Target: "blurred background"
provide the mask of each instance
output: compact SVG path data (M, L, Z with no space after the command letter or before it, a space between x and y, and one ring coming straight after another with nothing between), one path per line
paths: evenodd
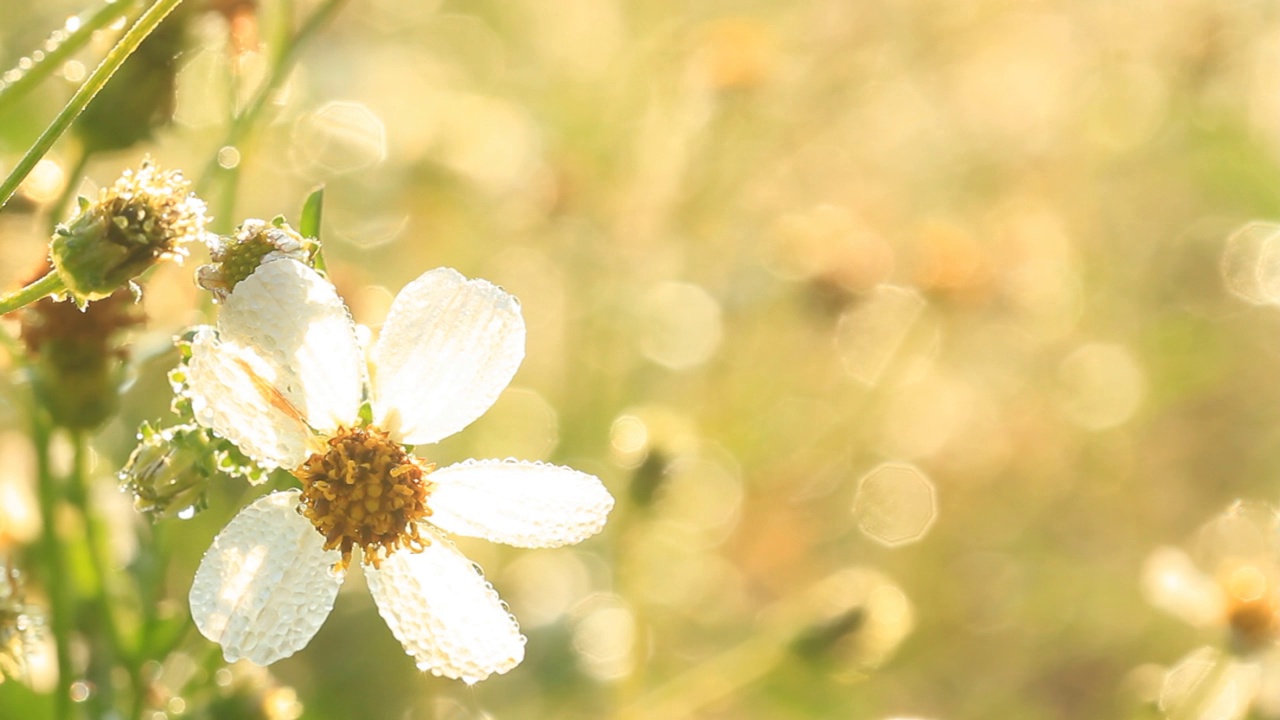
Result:
M1280 476L1280 264L1268 256L1275 228L1245 224L1280 217L1280 7L1268 2L1047 0L710 2L351 0L309 43L247 141L227 146L228 123L253 94L279 47L315 3L281 0L192 3L152 62L119 88L136 115L100 121L57 146L0 219L0 287L28 280L46 251L50 210L64 192L90 194L148 154L166 168L237 175L238 190L207 196L221 232L250 217L296 216L312 188L326 186L322 237L332 277L357 320L376 329L401 285L441 264L502 285L521 300L528 325L527 360L494 409L461 435L419 453L442 465L472 456L542 459L597 473L619 501L604 534L572 548L526 551L462 542L515 612L529 640L525 663L473 687L419 673L385 628L355 571L310 647L267 671L223 667L198 635L154 667L156 716L320 718L1156 718L1173 711L1165 673L1198 647L1232 649L1222 623L1188 623L1162 610L1151 554L1190 547L1197 530L1239 500L1274 501ZM94 435L96 490L111 516L119 566L137 569L140 545L169 542L164 611L181 618L193 570L214 535L257 490L230 479L211 488L208 509L192 519L145 520L114 483L140 421L166 418L173 335L212 316L191 278L200 250L183 267L166 266L146 280L119 414ZM37 532L30 456L13 381L0 392L0 553L18 561ZM0 121L0 167L11 168L115 38L109 28ZM16 67L86 5L53 0L7 6L0 39L3 67ZM1261 689L1237 690L1231 712L1182 717L1280 717ZM0 709L26 707L30 690L0 683Z

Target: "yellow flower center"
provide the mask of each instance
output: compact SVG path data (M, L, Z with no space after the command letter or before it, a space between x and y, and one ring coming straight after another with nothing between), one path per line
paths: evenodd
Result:
M429 542L419 534L418 523L432 512L425 501L435 484L425 478L435 467L407 453L384 432L376 428L342 428L328 442L329 450L314 454L294 473L303 484L302 512L325 539L325 549L341 551L342 557L335 569L344 569L349 565L353 548L361 547L365 562L377 567L390 552L403 549L419 553Z

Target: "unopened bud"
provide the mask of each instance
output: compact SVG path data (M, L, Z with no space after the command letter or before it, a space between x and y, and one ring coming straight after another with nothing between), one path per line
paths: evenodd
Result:
M203 507L209 476L201 467L204 458L202 430L193 426L179 426L157 430L145 422L138 432L139 443L130 456L120 475L123 490L134 496L135 509L156 519L184 515L188 517Z
M128 290L119 290L90 305L82 311L69 302L59 302L48 296L25 308L19 317L21 338L29 353L34 388L39 399L58 426L85 429L96 427L114 413L118 402L122 360L127 356L122 343L122 332L144 322L143 314Z
M315 242L303 237L279 217L271 222L255 219L246 220L231 237L214 237L209 240L212 262L197 269L197 284L213 293L216 302L224 302L237 284L247 278L261 265L280 259L289 258L308 264Z
M89 301L103 298L126 284L161 259L185 256L185 243L205 238L206 204L189 192L189 184L179 171L161 171L148 160L136 171L126 171L111 187L103 189L96 201L81 200L81 211L67 223L57 228L51 243L50 258L67 289L82 308Z

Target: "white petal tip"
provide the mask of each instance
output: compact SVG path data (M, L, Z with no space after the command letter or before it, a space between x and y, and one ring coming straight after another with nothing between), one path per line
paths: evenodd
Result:
M434 512L431 523L453 534L482 538L518 547L551 548L578 543L601 532L616 501L597 477L570 468L541 462L508 460L470 460L436 471L430 478L438 484L430 499Z

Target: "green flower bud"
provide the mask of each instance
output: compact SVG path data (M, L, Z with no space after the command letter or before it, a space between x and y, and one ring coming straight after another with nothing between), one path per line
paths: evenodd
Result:
M197 270L197 284L213 293L216 302L223 302L238 283L247 278L262 264L284 258L291 258L309 265L316 243L303 237L279 217L269 223L258 219L245 220L231 237L214 236L208 242L213 263L202 266Z
M128 290L120 290L81 310L69 303L45 297L23 310L19 318L21 338L29 353L33 385L38 398L57 425L68 428L87 429L95 427L114 414L118 401L122 364L126 354L120 342L121 331L142 324L144 318Z
M205 239L205 204L189 192L189 184L179 171L161 171L148 160L136 171L127 171L110 187L103 190L95 203L82 198L80 212L67 223L57 228L51 243L50 258L67 289L82 308L90 301L100 299L122 287L160 259L186 255L184 246L188 241Z
M157 430L144 422L138 433L139 442L119 475L123 490L133 495L136 509L157 519L175 516L189 517L204 506L206 489L211 475L204 470L207 439L203 430L190 424Z
M260 483L266 480L266 472L227 441L193 423L158 429L144 422L139 429L137 445L119 475L122 490L133 496L136 510L155 519L175 517L186 519L205 508L208 485L216 476L241 477L253 483Z

